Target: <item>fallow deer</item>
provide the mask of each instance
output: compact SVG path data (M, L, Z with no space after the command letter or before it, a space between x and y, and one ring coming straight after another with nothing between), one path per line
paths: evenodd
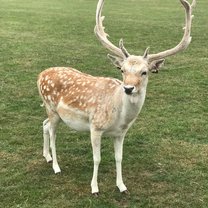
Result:
M154 54L149 54L149 48L146 49L143 56L130 55L125 48L121 39L118 47L109 41L108 36L104 30L103 23L104 17L101 16L102 9L104 4L104 0L99 0L97 5L96 16L96 25L94 30L97 37L104 47L115 55L108 55L108 57L113 63L122 72L123 81L112 78L90 76L75 69L66 67L55 67L47 69L40 74L37 81L39 92L45 106L48 117L43 123L43 135L44 141L43 150L43 154L47 162L53 161L53 169L56 174L61 171L57 161L55 141L56 139L56 130L60 119L68 126L78 131L90 131L93 154L94 166L93 175L91 183L91 193L97 196L99 192L97 180L98 169L101 159L101 155L100 151L101 145L101 137L104 135L112 136L114 139L114 144L116 167L117 174L116 179L116 184L120 192L127 192L127 187L124 185L122 177L122 167L123 143L126 133L137 117L143 105L145 98L148 79L148 72L157 72L164 62L164 58L175 54L187 48L191 41L191 35L190 37L192 18L192 10L197 0L193 0L192 4L185 0L179 0L185 9L185 24L183 38L176 47ZM50 153L49 147L51 147L52 157Z

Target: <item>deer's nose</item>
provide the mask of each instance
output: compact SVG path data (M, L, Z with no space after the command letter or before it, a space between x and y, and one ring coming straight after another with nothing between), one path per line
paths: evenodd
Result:
M133 94L132 93L134 89L134 87L132 86L124 86L124 90L127 95Z

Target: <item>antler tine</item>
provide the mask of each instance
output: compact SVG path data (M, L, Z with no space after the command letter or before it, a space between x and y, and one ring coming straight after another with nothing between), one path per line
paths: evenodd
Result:
M192 4L191 5L192 11L193 9L196 5L196 0L193 0Z
M102 10L104 4L104 0L99 0L97 5L96 16L96 25L94 29L94 31L98 39L102 44L103 46L109 50L114 54L123 59L127 58L126 57L126 54L128 54L127 50L122 46L121 48L116 47L116 46L109 41L107 37L110 36L106 33L105 33L103 25L103 21L105 17L103 16L101 16Z
M190 37L191 29L192 20L193 16L192 13L192 9L195 5L196 4L196 0L193 0L192 4L190 6L190 3L186 0L180 0L181 3L185 9L185 21L186 23L184 29L184 34L182 39L178 45L173 48L167 50L156 54L150 54L148 57L148 61L151 62L155 60L163 59L166 57L174 55L179 52L184 50L187 48L191 41L191 35Z
M147 59L149 52L150 47L147 47L144 53L143 58L146 59Z
M126 58L128 58L130 55L126 49L123 44L123 39L120 39L119 44L119 46Z

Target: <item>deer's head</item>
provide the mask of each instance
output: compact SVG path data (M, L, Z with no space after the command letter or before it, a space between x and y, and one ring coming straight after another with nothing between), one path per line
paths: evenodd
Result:
M193 17L192 10L196 3L196 0L193 0L192 4L185 0L179 0L185 9L185 16L186 18L183 37L179 44L173 48L160 52L156 54L149 54L149 48L147 48L142 56L130 55L126 49L123 44L122 38L119 43L119 47L118 47L111 43L108 39L108 34L106 34L104 30L103 23L104 17L101 16L102 10L104 4L104 0L99 0L97 5L96 16L96 20L95 33L97 37L105 48L106 48L114 54L112 55L108 54L108 57L115 66L121 71L123 78L123 87L125 92L129 95L138 93L143 87L147 85L148 79L148 73L150 72L157 73L160 68L163 64L166 57L173 55L187 48L191 41L191 35L190 37L192 19Z

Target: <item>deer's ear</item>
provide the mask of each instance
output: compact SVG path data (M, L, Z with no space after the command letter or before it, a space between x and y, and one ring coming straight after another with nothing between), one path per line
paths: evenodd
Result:
M149 70L153 73L158 73L159 69L163 66L165 59L159 59L161 60L152 61L149 65Z
M107 56L111 61L114 65L115 66L119 69L121 69L121 68L123 64L123 60L121 58L108 54Z

